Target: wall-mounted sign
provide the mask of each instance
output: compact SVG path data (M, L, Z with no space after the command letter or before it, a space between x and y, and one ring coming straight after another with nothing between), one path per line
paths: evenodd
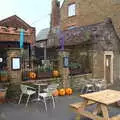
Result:
M12 70L17 70L21 69L20 57L13 57L11 63L12 61L11 66Z
M68 67L69 66L69 62L68 57L64 57L63 59L63 63L64 67Z
M3 58L0 58L0 62L3 62Z

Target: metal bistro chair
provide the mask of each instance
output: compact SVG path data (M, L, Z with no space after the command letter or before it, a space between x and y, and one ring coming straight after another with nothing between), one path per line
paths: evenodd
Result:
M95 90L97 91L104 90L106 88L105 83L105 81L101 79L99 79L94 82L95 86Z
M93 92L95 91L95 88L93 83L89 81L84 81L84 83L81 90L81 94Z
M36 93L36 89L27 85L25 85L21 84L20 86L21 90L22 94L21 92L20 98L18 104L20 104L23 94L28 95L27 101L26 102L26 106L27 106L31 95L35 94Z
M50 84L52 85L48 85L48 87L42 91L45 91L43 93L39 93L39 97L42 98L45 105L45 109L47 112L47 103L46 103L48 99L51 99L52 100L53 108L55 108L55 100L52 94L54 90L55 92L56 88L57 90L58 84Z

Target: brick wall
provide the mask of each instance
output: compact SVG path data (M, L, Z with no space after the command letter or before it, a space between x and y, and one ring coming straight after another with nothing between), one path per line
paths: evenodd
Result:
M61 17L60 21L61 25L61 28L64 29L68 28L70 26L82 26L92 24L94 24L98 22L102 21L107 17L111 17L114 25L119 35L120 29L120 2L117 0L65 0L61 8L61 15L60 13ZM68 17L68 5L73 2L76 3L76 15L71 17Z
M60 3L56 0L52 0L52 9L51 22L51 26L54 27L58 26L60 21L60 10L59 5Z
M21 50L19 48L15 49L11 49L13 48L9 49L8 48L7 54L8 56L7 61L8 75L9 81L12 83L20 83L22 80L22 71L21 70L23 69L17 70L12 70L11 65L12 67L11 62L12 57L20 57L21 55ZM20 64L21 64L21 63L20 62Z

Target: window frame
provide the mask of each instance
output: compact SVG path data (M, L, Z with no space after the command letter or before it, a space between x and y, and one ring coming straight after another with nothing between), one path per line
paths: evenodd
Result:
M76 14L76 4L74 3L70 3L72 4L68 4L67 10L68 10L67 14L69 18L70 17L77 15ZM73 7L74 4L74 9ZM74 10L74 11L73 12L73 10Z
M14 70L20 70L21 68L21 57L12 57L11 60L11 69ZM17 66L16 64L17 62Z

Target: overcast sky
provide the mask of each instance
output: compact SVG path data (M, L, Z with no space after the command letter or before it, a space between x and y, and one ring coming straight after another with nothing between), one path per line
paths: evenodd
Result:
M1 14L0 15L0 20L1 20L13 15L16 15L23 19L23 20L29 24L34 27L36 27L37 34L41 29L48 27L49 27L50 21L51 5L51 1L53 0L1 0L0 7ZM58 0L62 2L64 0Z

